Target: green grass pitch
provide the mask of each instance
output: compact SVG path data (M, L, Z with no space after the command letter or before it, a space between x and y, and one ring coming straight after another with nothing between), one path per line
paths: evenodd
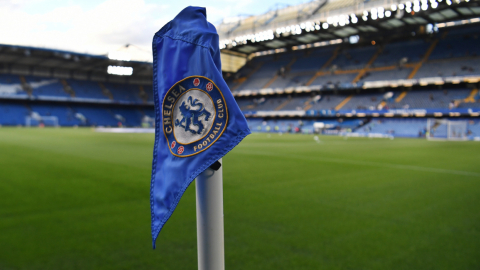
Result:
M224 193L226 269L480 269L480 142L431 142L419 139L378 139L327 137L322 135L317 143L311 135L252 134L224 158ZM0 269L197 269L194 183L186 192L177 209L159 236L156 250L151 249L149 194L153 134L112 134L96 133L89 129L46 129L0 128Z

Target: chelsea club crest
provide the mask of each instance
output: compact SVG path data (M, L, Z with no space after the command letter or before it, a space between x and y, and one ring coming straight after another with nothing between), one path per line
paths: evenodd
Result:
M207 149L216 142L225 130L228 120L228 114L225 100L221 92L211 79L200 76L190 76L178 82L168 90L164 98L162 107L163 123L163 130L171 152L174 156L181 157L186 157L195 155Z

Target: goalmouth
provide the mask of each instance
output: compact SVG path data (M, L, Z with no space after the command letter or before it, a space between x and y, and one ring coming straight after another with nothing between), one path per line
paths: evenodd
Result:
M468 140L468 124L467 120L460 120L438 119L427 119L427 129L426 136L427 140L434 140L457 141L463 141Z
M42 116L37 114L33 114L30 116L26 116L25 119L25 125L26 127L35 126L40 126L42 125L47 126L58 127L59 125L58 121L58 117L54 116Z

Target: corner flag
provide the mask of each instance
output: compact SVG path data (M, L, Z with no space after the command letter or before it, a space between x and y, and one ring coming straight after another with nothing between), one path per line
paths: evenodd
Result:
M150 198L151 206L153 247L160 231L173 212L186 189L197 176L231 150L246 136L250 133L246 120L239 108L222 76L218 35L214 26L206 21L206 8L194 7L187 7L155 34L153 41L153 85L156 120Z

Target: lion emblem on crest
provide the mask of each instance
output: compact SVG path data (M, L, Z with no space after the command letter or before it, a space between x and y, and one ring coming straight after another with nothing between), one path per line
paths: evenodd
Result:
M179 126L184 128L186 132L189 131L194 134L199 134L204 130L204 126L201 120L200 122L200 117L204 116L204 121L208 121L211 115L211 113L207 111L202 103L200 103L198 99L194 99L190 95L187 100L187 105L184 100L179 108L181 113L183 117L180 121L177 118L175 121L175 126ZM191 129L190 126L192 124L198 126L198 130ZM199 108L194 110L194 108L199 106Z

